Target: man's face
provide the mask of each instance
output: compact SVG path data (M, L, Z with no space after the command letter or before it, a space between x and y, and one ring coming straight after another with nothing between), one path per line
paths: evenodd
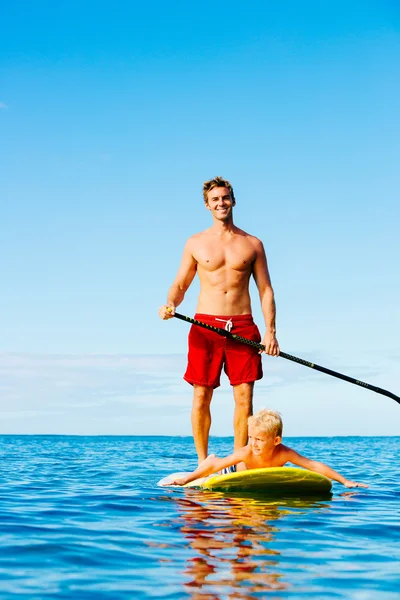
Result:
M231 196L228 188L224 187L215 187L209 191L207 195L206 208L212 212L213 216L219 220L225 220L231 215L232 209L235 203Z

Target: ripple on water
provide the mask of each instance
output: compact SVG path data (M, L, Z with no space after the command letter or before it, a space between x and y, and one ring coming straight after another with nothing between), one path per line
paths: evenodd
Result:
M0 448L0 526L0 596L6 600L13 598L76 598L83 599L190 598L194 600L270 598L323 598L373 600L398 599L400 547L399 540L400 438L298 438L293 444L300 452L328 463L345 475L372 484L369 490L347 490L335 483L332 496L319 499L271 498L190 490L156 488L156 482L171 471L192 469L195 465L192 441L187 438L104 438L4 436ZM229 452L231 440L212 439L213 449L221 454Z

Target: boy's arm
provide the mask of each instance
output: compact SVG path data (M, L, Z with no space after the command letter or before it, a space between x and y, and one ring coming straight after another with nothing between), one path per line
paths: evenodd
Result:
M167 301L165 305L161 306L158 312L161 319L165 320L174 317L175 309L183 300L186 292L193 280L195 276L197 268L197 263L193 256L192 249L192 240L190 237L185 246L180 266L178 272L174 281L168 292Z
M308 459L288 447L286 457L288 461L307 469L321 474L331 479L342 483L344 486L349 488L358 487L368 488L368 485L348 480L337 472L324 463Z
M166 485L184 485L199 478L205 477L220 470L236 464L242 461L244 461L247 455L246 447L237 450L230 455L222 458L218 458L213 454L208 456L199 466L196 470L184 477L170 482Z

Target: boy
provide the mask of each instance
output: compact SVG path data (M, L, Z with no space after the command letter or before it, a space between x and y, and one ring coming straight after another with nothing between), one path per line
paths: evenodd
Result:
M359 487L367 488L368 485L348 480L325 464L311 460L299 454L294 450L282 444L282 434L283 426L280 414L269 409L263 409L248 418L249 441L247 445L235 451L230 455L224 458L219 458L214 455L209 455L199 466L196 470L186 476L168 483L175 485L184 485L196 479L210 475L219 471L230 472L269 467L282 467L288 462L318 473L341 483L348 488Z

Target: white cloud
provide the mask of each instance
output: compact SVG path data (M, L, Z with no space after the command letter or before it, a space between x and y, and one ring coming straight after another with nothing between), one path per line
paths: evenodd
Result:
M0 358L0 408L2 417L0 433L96 434L101 435L190 435L190 417L192 389L182 378L186 365L186 355L47 355L3 354ZM279 410L283 414L286 435L396 435L400 430L400 407L390 399L285 360L264 357L264 378L256 384L254 406L256 410L264 406ZM369 357L355 366L347 358L347 366L342 367L343 356L334 360L320 360L321 364L395 392L399 386L396 364L385 359L379 360ZM212 403L212 435L232 435L233 397L229 383L224 375ZM370 369L359 366L363 362L374 366Z

